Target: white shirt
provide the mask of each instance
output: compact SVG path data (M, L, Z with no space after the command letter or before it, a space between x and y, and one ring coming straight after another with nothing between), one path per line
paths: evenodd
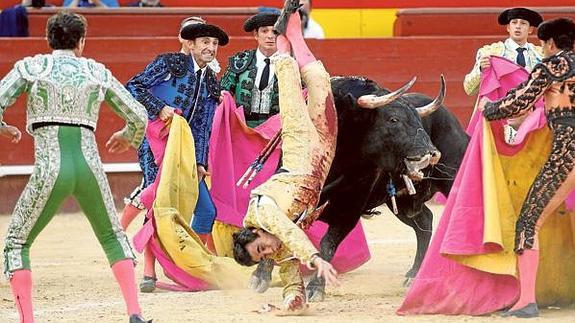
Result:
M304 38L309 38L322 39L326 38L322 27L310 16L309 15L307 26L304 30Z
M514 41L510 38L507 38L504 43L506 49L503 54L503 58L504 57L513 61L516 62L517 56L518 55L517 48L521 47L525 49L523 53L524 54L526 66L529 71L537 64L541 61L532 61L531 57L539 57L539 55L534 49L532 44L528 42L521 46Z
M254 81L254 86L259 86L261 77L263 70L266 65L265 58L269 58L264 55L258 48L256 51L256 64L257 72L256 77ZM267 84L271 84L270 83L273 79L275 71L274 64L273 65L270 61L270 70L268 82Z

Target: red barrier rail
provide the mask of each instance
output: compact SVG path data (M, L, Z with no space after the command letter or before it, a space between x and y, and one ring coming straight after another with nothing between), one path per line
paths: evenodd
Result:
M498 25L497 20L498 15L506 8L500 7L492 7L488 8L434 8L402 9L397 12L397 18L394 24L394 36L458 36L481 35L507 35L506 27ZM533 7L546 19L551 19L561 17L568 17L575 18L575 7Z

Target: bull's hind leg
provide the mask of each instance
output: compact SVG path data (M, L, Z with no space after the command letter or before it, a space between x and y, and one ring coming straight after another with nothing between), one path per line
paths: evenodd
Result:
M256 269L252 274L249 284L249 288L259 293L264 293L269 287L271 283L273 267L274 267L274 263L272 259L267 259L260 261Z
M327 232L323 237L320 244L320 254L323 259L329 262L332 260L339 245L359 221L359 216L357 219L351 223L334 225L330 225ZM307 298L309 302L322 302L325 298L325 280L314 275L312 280L308 284L306 288Z
M421 211L416 215L411 217L401 211L396 215L399 220L413 228L415 232L417 241L417 251L411 268L405 275L406 278L403 284L405 286L409 286L417 274L429 245L432 233L433 213L423 204Z

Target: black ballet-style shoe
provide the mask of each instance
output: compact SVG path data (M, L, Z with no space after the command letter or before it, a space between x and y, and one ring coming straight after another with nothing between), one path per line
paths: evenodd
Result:
M290 16L296 12L303 5L299 3L299 0L286 0L283 8L274 26L274 32L277 34L286 35L287 27Z
M129 323L152 323L152 320L146 320L139 315L131 315L129 321Z
M529 304L522 308L515 310L509 310L501 314L502 317L510 317L512 316L520 318L529 318L538 317L539 315L539 311L538 307L536 303L529 303Z

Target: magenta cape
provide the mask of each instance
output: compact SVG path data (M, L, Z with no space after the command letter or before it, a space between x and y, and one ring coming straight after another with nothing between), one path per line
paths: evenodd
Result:
M514 225L523 201L536 174L547 158L550 147L550 132L545 126L544 107L539 101L535 109L520 126L514 146L506 144L503 139L503 121L489 123L476 110L468 128L471 139L439 224L421 268L397 313L401 315L429 313L482 315L508 307L515 302L519 292L516 268L516 258L513 252L514 236ZM566 275L572 277L573 255L573 235L569 217L554 216L548 219L541 233L541 262L538 274L546 279L538 279L537 294L539 304L571 302L575 295L575 286L566 279ZM499 57L491 57L491 68L483 72L479 96L495 100L505 95L508 90L528 78L527 71L511 62Z
M280 154L280 148L278 147L249 186L245 189L235 185L238 180L271 138L281 127L279 115L273 117L254 129L246 127L243 109L236 107L234 99L225 91L224 100L218 108L214 117L212 132L210 139L209 162L212 181L211 194L217 210L217 220L238 227L242 227L242 222L247 209L251 189L266 181L276 170ZM357 225L340 245L333 259L332 263L340 273L352 270L360 266L371 258L361 223ZM327 229L327 225L317 220L307 232L309 238L317 248L321 238Z

